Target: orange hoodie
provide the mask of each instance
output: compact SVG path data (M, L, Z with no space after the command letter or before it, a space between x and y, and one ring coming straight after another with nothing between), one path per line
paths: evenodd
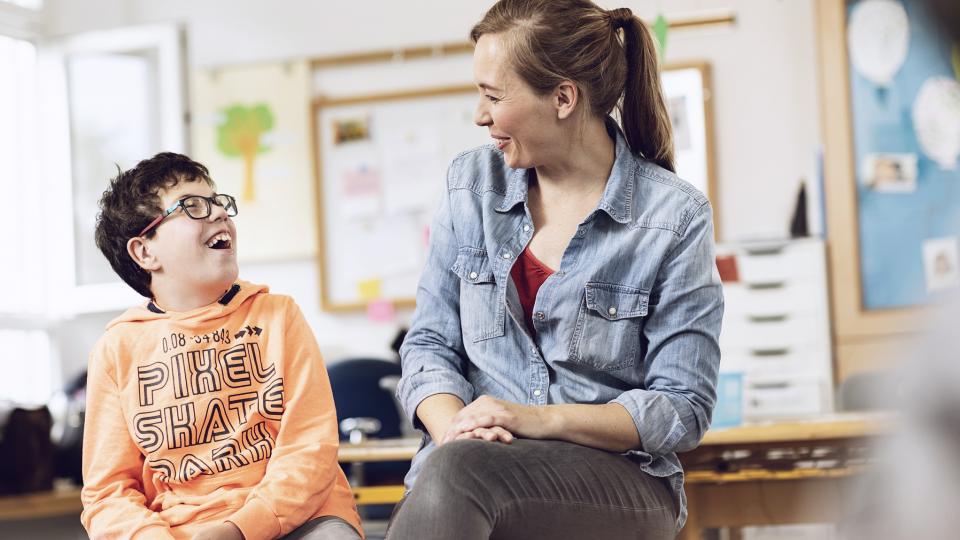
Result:
M241 282L216 303L187 312L166 314L151 303L131 309L110 323L90 355L83 456L82 522L93 540L104 538L170 539L189 538L205 526L229 520L239 527L247 540L275 538L313 518L330 515L340 517L361 531L360 522L349 485L337 462L338 440L337 421L330 385L316 340L297 305L290 297L268 294L267 287Z

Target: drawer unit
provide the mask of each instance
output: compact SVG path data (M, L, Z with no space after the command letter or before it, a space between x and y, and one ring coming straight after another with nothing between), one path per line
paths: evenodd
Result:
M822 281L808 279L786 282L771 282L759 284L724 283L724 292L726 303L725 312L729 310L733 318L765 316L774 317L806 312L820 314L827 313L827 296L825 275Z
M756 420L810 416L825 412L829 405L829 390L826 382L817 377L783 376L774 378L744 377L743 414L745 420Z
M717 249L718 255L732 257L736 271L724 277L725 310L720 340L722 372L743 373L743 415L745 419L772 419L829 412L832 408L832 355L824 243L817 238L792 241L720 245Z
M722 354L720 370L724 372L740 372L750 376L756 375L765 376L775 375L780 376L818 376L829 382L832 376L830 361L830 347L829 342L792 347L761 349L746 349L730 348L722 349Z
M737 263L741 281L748 283L781 282L807 278L816 280L822 277L825 265L824 253L818 241L803 241L763 244L743 244L737 248Z
M720 340L722 348L758 350L793 348L813 343L819 343L828 335L829 327L822 314L804 313L786 313L773 316L749 316L738 319L733 316L725 317Z

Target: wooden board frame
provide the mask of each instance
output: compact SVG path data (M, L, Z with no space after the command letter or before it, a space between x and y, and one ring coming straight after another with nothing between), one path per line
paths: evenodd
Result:
M871 360L865 357L877 352L874 345L879 339L889 343L888 348L913 341L922 330L930 309L922 307L870 310L863 309L855 160L854 156L849 64L847 45L847 0L817 0L816 5L821 113L821 127L824 147L823 162L825 209L827 225L828 259L831 304L838 378L843 379L852 372L871 370ZM877 359L877 368L887 364L885 360Z
M702 84L704 113L707 187L705 195L710 199L713 211L714 239L721 239L719 214L720 198L717 175L716 150L714 131L714 112L713 105L714 101L711 63L705 60L693 60L682 62L672 62L661 66L661 72L676 70L696 69L700 72Z

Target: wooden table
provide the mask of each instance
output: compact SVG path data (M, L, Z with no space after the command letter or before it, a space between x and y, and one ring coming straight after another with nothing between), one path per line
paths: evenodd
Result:
M53 491L11 496L0 496L0 521L43 518L74 514L79 515L82 509L79 487L68 483L58 483ZM419 448L420 438L372 440L357 445L346 443L341 444L338 455L338 462L345 463L387 461L410 460ZM384 504L397 502L403 496L403 486L373 486L353 488L358 504Z
M688 524L680 534L683 539L698 538L701 529L753 525L838 521L849 498L849 480L869 462L869 444L872 439L892 431L894 422L890 416L836 415L805 421L774 422L708 431L697 450L680 455L686 471L686 489L689 507ZM0 520L35 518L80 513L79 488L67 487L52 492L0 498ZM341 443L338 460L345 463L410 460L419 448L420 438L371 440L360 444ZM358 504L396 503L403 496L403 486L354 487Z
M704 528L731 528L731 537L739 537L739 527L750 525L771 525L801 523L834 523L842 519L855 496L852 491L855 478L871 461L873 444L877 438L892 433L896 419L889 415L835 415L804 421L783 421L708 431L699 448L679 456L685 467L689 517L679 539L699 539Z
M69 483L56 485L54 490L47 492L40 492L21 495L0 497L0 521L36 519L74 514L78 516L82 509L79 493L79 488Z
M420 447L421 438L386 439L371 439L358 444L341 443L338 455L339 463L363 463L393 461L410 461ZM355 499L358 505L379 504L392 504L400 501L404 494L405 489L403 485L392 485L388 486L352 486Z

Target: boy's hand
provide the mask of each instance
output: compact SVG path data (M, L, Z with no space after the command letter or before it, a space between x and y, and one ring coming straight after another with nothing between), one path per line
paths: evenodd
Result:
M193 536L192 540L244 540L244 536L238 527L231 522L227 521L219 524L208 526Z

